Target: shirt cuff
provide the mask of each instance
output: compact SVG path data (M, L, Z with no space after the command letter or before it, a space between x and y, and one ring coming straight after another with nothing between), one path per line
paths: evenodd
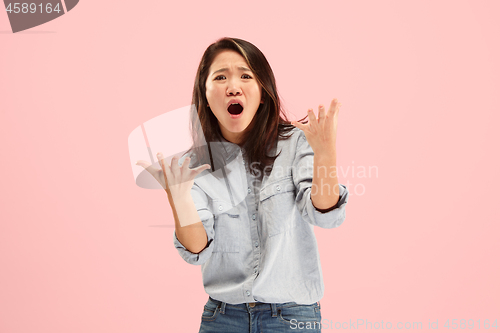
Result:
M341 184L339 184L340 195L338 203L333 207L326 209L328 211L323 213L322 210L317 209L312 203L311 196L311 191L309 190L307 194L307 202L303 216L305 220L313 225L323 228L335 228L339 226L344 222L346 215L346 205L348 201L349 192L345 186Z
M347 197L346 192L340 191L339 198L336 204L333 206L329 208L324 209L320 209L314 206L314 203L313 206L317 211L318 211L322 213L326 213L338 208L345 202L346 198ZM342 194L342 192L344 193L344 195L340 195ZM339 186L340 187L341 183Z
M178 251L180 255L187 263L195 265L200 265L206 262L210 257L212 253L213 249L213 239L208 237L207 244L205 248L201 252L197 253L193 253L186 249L180 242L176 236L175 230L174 229L173 237L174 241L174 245Z

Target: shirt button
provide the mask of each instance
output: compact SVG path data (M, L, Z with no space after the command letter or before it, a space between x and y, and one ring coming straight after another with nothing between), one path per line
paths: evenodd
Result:
M248 187L247 192L250 193L251 193L251 191L250 187Z
M277 185L276 188L277 191L280 191L281 189L280 185Z
M255 268L254 271L254 273L257 273L257 268Z
M255 220L256 219L256 215L254 213L252 216L252 220Z
M259 244L257 240L254 244L256 248L257 247L258 247Z
M248 296L250 296L250 293L247 289L246 294Z
M218 209L220 210L218 211L220 211L224 210L223 209L222 205L221 207L220 205Z

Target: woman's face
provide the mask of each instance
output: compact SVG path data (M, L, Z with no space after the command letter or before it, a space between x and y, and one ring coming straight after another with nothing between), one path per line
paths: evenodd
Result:
M211 110L217 119L223 136L227 140L236 144L241 144L240 139L242 135L252 121L261 102L261 88L254 75L250 70L248 65L243 57L235 51L226 50L218 54L215 58L210 67L206 83L206 97Z

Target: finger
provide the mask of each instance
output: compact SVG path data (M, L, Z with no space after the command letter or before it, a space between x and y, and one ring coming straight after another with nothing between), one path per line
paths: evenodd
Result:
M136 164L142 167L147 171L153 176L155 177L155 176L160 170L148 162L143 160L138 160Z
M200 166L199 166L193 169L191 169L191 175L193 178L197 176L199 174L205 170L210 169L211 169L211 166L209 164L205 164Z
M142 160L138 160L136 163L136 165L138 165L146 169L152 165L146 161Z
M336 110L337 107L338 109L338 101L337 99L333 99L330 104L329 109L326 115L326 125L325 129L328 130L330 130L333 125L334 118Z
M327 114L328 116L332 116L334 114L336 102L336 99L333 99L330 104L329 109Z
M328 119L331 119L331 121L328 121L328 131L333 131L334 133L336 132L337 124L337 118L340 108L341 105L338 99L334 98L331 103L330 106L329 112L327 116Z
M308 116L310 124L310 126L311 130L316 131L318 126L318 122L315 115L313 111L313 109L309 109L308 112Z
M306 129L307 125L300 123L301 122L292 121L291 124L296 127L304 131Z
M331 102L328 114L329 118L331 114L331 117L335 116L339 111L340 107L340 104L336 98L334 98Z
M323 105L319 105L318 112L318 123L322 123L325 119L326 115L326 113L325 109Z
M190 157L186 157L183 162L181 166L181 170L182 168L183 170L188 168L190 163Z
M308 117L310 122L314 122L317 121L316 117L313 111L313 109L308 109Z
M183 175L182 177L184 178L184 175L189 175L187 176L191 177L191 172L189 168L190 162L190 157L186 157L183 161L181 166L180 167L180 174Z
M178 156L174 156L171 161L171 168L172 174L176 177L180 176L180 168L178 162L179 161L179 157Z
M164 158L162 154L163 153L158 153L157 156L160 166L164 173L166 174L167 168Z
M163 188L168 190L168 186L169 182L168 180L169 178L172 179L170 167L167 165L166 164L164 159L162 153L158 153L157 156L158 159L162 170L163 180L165 185L161 185L165 187Z

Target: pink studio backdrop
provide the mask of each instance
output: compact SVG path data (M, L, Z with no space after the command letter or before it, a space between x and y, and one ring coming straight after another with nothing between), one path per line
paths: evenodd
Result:
M0 333L63 332L197 332L206 299L199 267L184 263L172 244L173 220L164 191L143 189L135 184L128 148L127 136L141 123L172 110L189 105L196 68L204 49L219 37L229 36L247 39L259 47L271 63L284 104L293 119L304 116L307 108L329 103L335 96L342 103L338 131L338 163L342 173L340 183L349 184L350 196L345 223L338 229L316 229L326 289L322 304L322 318L330 323L356 321L404 323L421 322L425 331L437 319L440 331L448 319L474 320L476 325L500 320L500 289L498 188L500 184L498 150L500 51L498 41L500 3L496 1L396 1L250 2L200 1L196 3L100 1L84 0L65 16L24 32L11 34L6 12L0 11L0 143L1 147L0 248ZM376 329L360 325L359 331Z

